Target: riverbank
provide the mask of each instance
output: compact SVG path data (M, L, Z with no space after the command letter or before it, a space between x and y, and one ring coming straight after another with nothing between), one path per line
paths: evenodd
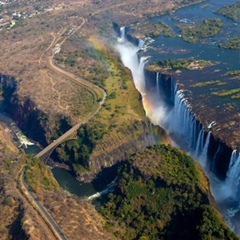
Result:
M160 22L166 23L175 35L180 35L176 38L160 36L146 42L147 48L141 52L140 56L151 56L149 68L153 62L161 62L161 71L158 67L160 73L168 73L177 81L179 89L184 91L184 97L199 121L207 128L212 122L216 123L209 128L214 136L224 142L233 149L240 149L240 145L239 121L240 117L239 113L240 109L239 94L239 79L238 74L239 64L238 49L220 49L219 45L224 44L232 39L238 30L238 24L228 18L216 14L215 11L223 7L232 6L235 1L218 5L217 1L212 0L206 9L203 3L181 9L170 15L149 19L147 23L153 25ZM190 28L193 24L197 25L207 19L214 19L219 16L223 25L219 33L209 38L201 38L195 43L189 44L181 39L181 32L179 28L179 23ZM193 64L193 68L186 66L181 66L181 62L185 59L197 63L201 61L206 62L212 62L213 64L205 65L201 70L201 67L194 68L195 64ZM138 35L138 24L134 34ZM172 67L163 66L165 62L165 65L169 63Z

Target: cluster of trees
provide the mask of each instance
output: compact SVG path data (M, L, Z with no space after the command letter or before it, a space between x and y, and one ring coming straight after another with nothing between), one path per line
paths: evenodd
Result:
M79 129L77 133L78 137L78 139L69 141L67 141L64 145L63 149L59 149L58 154L59 154L58 158L63 161L67 162L73 166L75 171L77 172L81 170L88 170L89 168L89 158L95 147L98 140L102 139L102 138L105 133L107 133L107 128L105 124L96 122L92 120L92 121L87 124L82 125Z
M220 14L229 18L233 19L234 21L238 21L239 17L240 9L240 2L237 2L233 4L232 5L223 7L219 9L216 11L215 12L215 13Z
M168 146L159 145L149 148L145 151L134 155L119 171L119 176L116 188L114 193L109 194L108 200L99 210L107 219L107 226L109 230L114 232L116 236L122 239L145 239L158 240L162 239L166 240L175 239L238 239L225 225L217 212L211 205L209 200L210 194L206 178L191 158L181 151Z
M222 48L235 49L240 49L240 39L238 35L235 36L230 39L225 43L218 44L220 45L218 46Z
M239 99L240 97L240 88L236 88L234 89L228 90L224 90L216 92L212 92L211 94L216 96L223 97L231 96L232 99Z
M186 68L184 69L191 69L192 67L192 66L205 67L211 64L211 62L210 61L200 60L196 60L189 58L185 59L171 59L161 60L156 63L156 64L162 68L170 68L174 70Z
M140 29L141 27L141 31L146 32L146 36L149 37L153 37L151 38L157 37L161 35L163 35L167 37L174 37L176 36L171 28L171 27L164 23L160 21L160 22L155 23L151 24L146 24L138 26Z
M27 159L27 167L26 167L24 176L27 183L33 191L34 190L37 193L42 190L40 189L42 188L50 190L54 190L58 189L58 185L55 179L52 175L50 168L46 167L46 166L43 161L32 156L28 156Z
M107 56L106 55L102 50L92 47L88 46L90 44L85 40L87 39L81 39L82 45L86 45L89 47L85 47L79 46L78 50L76 50L66 54L64 48L55 56L55 60L58 64L63 65L70 68L74 68L78 71L80 75L95 83L100 86L104 87L105 83L104 84L105 80L109 75L109 73L106 64L107 59L106 61ZM79 39L74 39L74 41L79 41ZM81 61L85 58L85 62Z
M206 19L200 24L191 25L190 27L185 25L178 25L179 28L182 32L182 36L184 40L188 42L192 42L192 43L197 41L201 38L205 38L210 37L216 34L220 31L223 26L223 25L222 21L218 18L213 18L215 19Z

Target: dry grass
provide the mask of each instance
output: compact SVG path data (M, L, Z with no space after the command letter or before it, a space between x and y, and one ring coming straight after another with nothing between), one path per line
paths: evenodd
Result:
M16 77L19 83L18 94L27 97L34 101L39 109L49 114L61 114L72 117L74 119L81 118L90 111L94 100L87 90L82 87L76 87L76 84L70 83L68 79L50 71L47 62L47 58L51 52L51 48L55 46L56 42L49 48L52 40L59 38L59 43L66 37L71 29L76 29L82 22L82 17L87 18L87 23L71 37L70 46L74 46L85 49L92 40L86 42L81 39L82 36L92 36L95 30L102 31L103 28L98 29L99 25L110 30L112 20L119 21L124 17L125 21L130 21L142 18L146 13L159 12L176 6L178 1L171 3L163 2L159 5L159 1L147 1L139 3L134 0L120 3L117 1L81 1L61 2L57 1L28 3L23 1L21 6L17 10L22 11L34 9L35 6L52 6L52 4L56 7L61 6L63 8L45 12L41 12L30 19L21 20L19 27L9 30L5 30L1 31L0 40L0 46L3 51L0 58L0 72ZM101 60L95 61L94 60L83 56L78 56L78 65L80 76L89 77L91 78L90 69L92 65L101 70L106 70ZM72 49L67 48L66 58ZM67 45L64 43L62 47L63 51ZM96 35L94 41L100 37Z
M50 212L54 218L58 223L68 238L74 240L92 240L107 239L105 240L116 239L108 233L104 230L104 221L102 217L98 214L93 205L89 204L91 203L81 201L75 197L62 192L55 191L53 192L43 190L41 194L43 200L45 205Z
M15 29L1 31L0 38L0 46L2 50L0 58L0 73L15 76L18 82L17 94L23 98L29 98L35 102L38 109L50 115L60 114L71 117L74 122L90 112L93 105L94 98L87 88L78 85L50 68L48 60L56 43L63 41L70 29L76 29L82 22L82 17L87 18L88 22L68 40L63 43L62 50L66 49L66 59L70 50L74 50L81 46L84 50L93 44L99 36L96 32L106 35L109 33L100 31L111 29L112 20L122 23L127 23L137 20L147 14L160 12L176 6L179 1L171 2L147 1L140 2L135 0L120 2L115 0L87 1L63 1L37 1L33 2L21 1L25 4L14 11L20 10L24 11L41 5L62 4L64 8L34 15L31 19L26 19ZM98 68L107 72L105 83L108 93L116 92L116 98L107 100L106 105L111 109L103 108L97 117L103 122L122 125L132 119L139 119L143 114L143 110L140 106L139 96L132 83L128 73L120 67L120 63L106 55L105 61L110 65L103 65L101 59L93 60L79 55L78 59L79 74L87 74L79 76L91 77L91 67L97 64ZM114 239L103 230L104 222L92 205L67 195L61 191L42 191L39 186L39 196L70 239ZM51 234L34 210L17 188L14 179L23 164L20 158L13 164L10 159L18 159L17 150L8 138L9 134L4 132L4 128L0 128L1 179L5 178L6 183L6 192L1 192L2 200L6 200L8 195L14 199L12 206L1 206L1 238L10 239L6 230L8 225L11 225L16 217L18 207L22 201L26 213L23 224L27 232L31 234L31 239L48 239ZM123 89L123 73L128 78L124 85L129 89ZM99 47L98 53L107 53L105 48ZM82 42L81 36L87 37L87 41ZM94 35L93 39L88 37Z

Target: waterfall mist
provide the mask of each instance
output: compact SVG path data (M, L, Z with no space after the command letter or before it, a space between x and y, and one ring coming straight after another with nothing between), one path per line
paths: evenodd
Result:
M235 233L240 235L240 156L237 151L233 151L225 180L219 180L215 174L215 166L218 162L221 154L221 145L219 145L217 150L214 154L213 160L210 164L209 158L210 144L212 136L211 131L207 132L191 111L191 107L188 103L184 96L184 91L179 89L174 79L170 79L170 92L167 97L171 100L169 105L166 101L166 97L162 96L161 87L161 73L156 73L154 86L149 90L146 85L147 85L144 67L147 60L147 57L138 57L139 46L134 45L127 41L124 28L121 28L120 34L121 34L116 45L116 49L119 53L122 61L125 66L131 70L135 86L142 96L142 101L146 114L153 123L159 125L167 131L173 140L173 145L177 146L181 148L195 159L198 160L210 180L211 191L218 205L228 224Z
M115 47L120 56L124 66L130 69L132 74L134 83L136 88L141 94L142 98L143 105L147 116L149 117L153 124L157 124L162 123L159 125L163 126L165 121L167 112L166 107L162 104L163 105L158 104L159 99L159 95L155 94L149 99L145 92L145 81L144 70L145 62L147 61L147 57L143 57L139 58L137 54L140 48L140 46L136 46L127 41L125 37L125 32L121 29L121 34L124 34L119 37L117 45ZM140 45L143 43L140 41Z

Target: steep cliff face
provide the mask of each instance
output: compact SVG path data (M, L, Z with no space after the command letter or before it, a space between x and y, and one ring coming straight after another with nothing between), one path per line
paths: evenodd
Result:
M147 146L151 146L155 144L163 143L170 143L169 139L165 132L159 127L152 124L147 119L142 121L134 121L132 125L130 124L120 127L117 131L110 134L104 136L102 140L97 143L92 154L89 159L89 167L90 171L86 173L81 173L77 176L82 180L89 181L95 178L104 168L108 168L120 162L125 160L135 153L139 151L144 150Z
M172 76L158 72L150 71L145 68L145 87L147 95L149 96L148 101L152 102L157 100L159 105L163 104L167 108L165 115L168 117L167 130L180 146L186 151L192 152L196 157L202 151L205 144L206 144L206 166L221 179L225 179L229 168L229 164L233 150L228 144L217 137L211 132L210 138L207 143L207 135L211 128L210 128L202 122L204 116L197 116L192 110L192 109L184 95L184 88L183 91Z
M18 95L18 90L17 83L14 77L5 75L0 75L0 84L2 92L2 96L5 104L5 110L10 116L17 124L22 131L31 139L39 143L43 146L45 146L55 138L59 136L63 132L70 127L70 125L65 117L63 116L45 113L38 109L37 104L28 97Z

